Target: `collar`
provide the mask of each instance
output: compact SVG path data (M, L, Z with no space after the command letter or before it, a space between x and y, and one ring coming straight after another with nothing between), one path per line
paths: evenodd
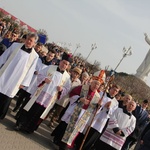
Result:
M28 53L31 53L32 49L33 48L26 48L24 44L21 48L21 50L22 50Z
M71 82L78 82L78 78L77 78L73 80L71 76Z
M124 113L131 117L132 115L132 113L128 112L126 108L127 107L124 107L122 108Z
M115 98L109 95L111 94L108 93L106 93L107 97L110 97L108 98L112 99Z
M61 71L59 67L57 67L57 71L63 74L64 72L65 71Z
M48 62L46 59L46 55L45 57L42 57L42 63L46 65L51 65L52 64L52 60Z

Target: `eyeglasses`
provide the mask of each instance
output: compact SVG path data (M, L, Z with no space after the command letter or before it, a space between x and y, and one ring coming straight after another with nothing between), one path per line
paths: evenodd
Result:
M12 37L17 37L17 35L16 34L12 34Z
M61 50L55 49L55 50L58 54L60 51Z

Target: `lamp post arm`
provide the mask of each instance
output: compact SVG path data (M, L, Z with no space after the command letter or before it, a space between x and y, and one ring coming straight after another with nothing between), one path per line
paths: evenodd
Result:
M91 45L91 50L87 57L86 58L85 60L86 62L92 52L93 50L97 48L96 43L95 43Z
M117 65L114 70L115 72L123 60L124 58L123 56L122 58Z
M77 46L73 54L73 56L74 56L78 48Z
M92 49L86 58L85 61L87 61L87 59L88 59L90 55L93 50L94 49Z
M116 70L119 66L120 64L127 55L131 55L130 51L131 53L131 48L130 46L126 52L124 52L124 53L122 58L117 65L114 70L115 72ZM123 49L125 50L125 48Z

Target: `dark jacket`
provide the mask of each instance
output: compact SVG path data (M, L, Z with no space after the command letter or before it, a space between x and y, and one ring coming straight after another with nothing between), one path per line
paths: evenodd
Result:
M150 128L147 133L143 136L143 143L138 150L150 150Z

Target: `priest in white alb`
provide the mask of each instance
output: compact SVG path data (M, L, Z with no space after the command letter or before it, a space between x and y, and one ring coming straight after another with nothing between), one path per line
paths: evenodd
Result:
M38 58L38 56L33 47L34 47L38 39L38 38L37 34L33 33L30 33L27 37L25 44L21 43L14 43L7 49L5 51L1 56L0 59L0 119L3 119L5 116L8 110L11 100L16 94L18 92L19 88L21 88L24 86L29 86L30 83L35 69Z
M20 116L17 120L16 125L17 125L16 130L23 130L29 133L33 133L44 119L45 119L49 112L51 110L55 103L58 97L59 98L60 98L68 93L71 87L71 83L70 76L67 72L66 70L71 62L72 62L72 59L70 55L66 53L64 53L62 57L62 59L59 64L59 66L53 65L51 65L40 71L39 70L38 79L38 87L35 93L24 108L21 115Z

